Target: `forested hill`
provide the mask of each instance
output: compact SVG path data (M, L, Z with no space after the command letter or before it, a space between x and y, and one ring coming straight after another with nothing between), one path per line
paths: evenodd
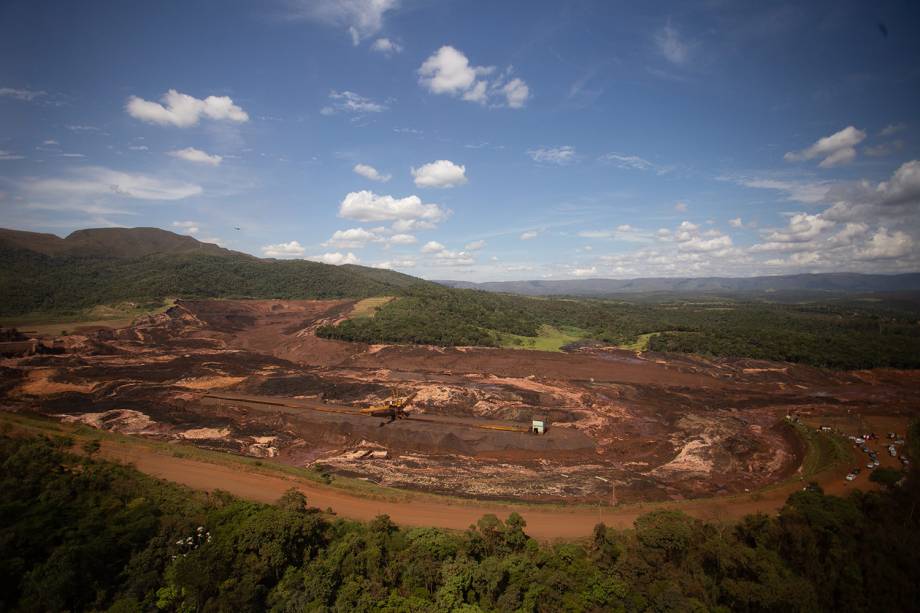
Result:
M399 293L405 288L426 283L416 278L392 271L352 265L335 266L303 260L261 259L156 228L98 229L78 231L63 239L53 235L0 229L0 316L13 316L36 312L67 312L126 301L138 302L157 301L167 297L204 298L274 298L297 299L361 297Z
M475 283L445 280L436 282L451 287L535 296L565 295L597 297L656 292L661 293L738 293L809 292L848 293L920 291L920 273L912 273L891 275L848 273L807 274L767 276L744 278L713 277L693 278L582 279L566 280L533 280Z

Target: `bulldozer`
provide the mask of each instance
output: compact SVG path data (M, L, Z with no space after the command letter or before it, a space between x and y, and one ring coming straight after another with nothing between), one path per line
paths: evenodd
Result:
M397 419L404 419L409 417L404 408L409 402L414 394L401 396L399 386L394 386L391 390L391 396L385 400L381 404L373 405L360 411L363 414L378 417L388 418L388 421L380 423L381 426L386 424L391 423Z

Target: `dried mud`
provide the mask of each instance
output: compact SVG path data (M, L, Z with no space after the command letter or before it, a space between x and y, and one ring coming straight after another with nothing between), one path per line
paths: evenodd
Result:
M919 373L885 370L844 373L752 360L705 359L693 356L627 352L584 344L562 353L473 348L365 345L319 339L314 333L317 326L343 318L354 301L332 301L181 301L164 313L143 317L127 328L93 330L59 339L68 353L3 359L0 363L0 401L5 410L33 410L105 430L186 443L362 478L384 485L480 498L540 501L621 502L676 500L751 490L784 479L799 470L805 449L784 416L911 415L920 407ZM357 412L388 397L393 386L410 395L409 418L391 423ZM490 427L528 427L533 418L544 418L550 426L544 436Z

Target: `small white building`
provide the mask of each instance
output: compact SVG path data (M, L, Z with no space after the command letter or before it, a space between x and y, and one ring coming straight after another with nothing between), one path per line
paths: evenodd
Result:
M542 418L534 418L532 421L532 427L531 432L535 434L541 434L541 435L545 433L545 420Z

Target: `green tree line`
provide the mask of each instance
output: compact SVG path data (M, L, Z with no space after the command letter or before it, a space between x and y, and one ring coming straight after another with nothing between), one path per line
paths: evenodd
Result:
M920 605L920 511L917 473L881 492L853 493L847 498L828 497L812 487L792 495L777 516L752 515L733 525L701 522L676 511L657 511L638 517L632 530L617 531L599 524L585 541L542 544L529 537L525 520L514 512L504 521L488 514L463 533L430 528L399 528L384 515L365 523L343 520L309 507L303 495L292 489L273 505L244 502L219 491L207 496L147 477L130 468L72 453L65 439L1 437L0 442L0 574L0 610L11 611L519 611L916 611ZM917 429L912 429L910 443L915 445Z

